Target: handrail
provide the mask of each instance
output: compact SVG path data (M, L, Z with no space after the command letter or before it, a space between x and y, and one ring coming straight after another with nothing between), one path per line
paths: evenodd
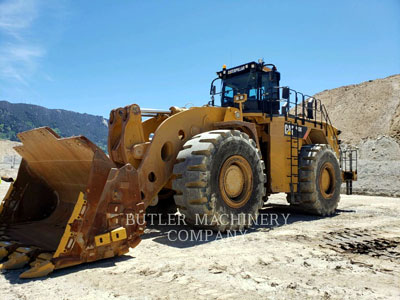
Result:
M328 135L328 127L330 128L329 130L334 138L338 141L338 137L334 129L326 107L321 100L309 95L304 94L293 89L288 88L290 92L288 99L282 99L279 101L286 102L287 108L284 113L286 117L290 114L290 110L294 108L294 114L296 124L298 120L301 120L304 126L306 120L313 122L316 127L319 121L322 129L323 127L323 121L325 124L325 134ZM290 96L291 92L295 94L295 102L291 101ZM307 100L313 100L312 107L309 106ZM270 89L280 89L287 88L289 87L273 87ZM301 105L301 114L299 117L298 108L299 105ZM310 108L311 109L312 115L311 119L308 114ZM301 95L301 101L302 102L298 103L298 95ZM268 100L265 101L277 101L275 100ZM295 106L290 107L292 103ZM269 106L272 107L272 102ZM307 115L305 114L307 110ZM320 117L320 120L317 118ZM272 113L271 116L272 119Z
M340 154L340 168L345 172L357 172L358 166L358 152L357 148L349 147L351 148L341 149Z

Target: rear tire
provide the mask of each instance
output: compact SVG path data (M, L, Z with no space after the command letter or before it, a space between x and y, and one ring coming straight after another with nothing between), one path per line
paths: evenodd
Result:
M340 199L341 173L339 163L335 153L329 145L321 144L307 145L302 147L299 157L299 186L298 184L299 193L294 195L294 201L291 206L300 211L316 215L325 216L334 214L338 205ZM291 196L288 192L287 197L288 202L291 203Z
M174 198L179 210L185 217L186 222L194 226L205 227L220 231L233 230L240 230L251 225L258 215L258 211L263 205L263 198L266 194L264 185L266 178L264 172L265 166L255 142L246 134L236 130L216 130L199 134L187 141L177 156L177 162L174 167L174 176L173 187L176 192Z

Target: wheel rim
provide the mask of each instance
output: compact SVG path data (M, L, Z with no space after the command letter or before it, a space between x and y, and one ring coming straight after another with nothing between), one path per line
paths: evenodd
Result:
M220 171L219 180L219 188L223 201L229 206L233 208L239 208L243 206L248 202L250 198L253 185L252 170L249 163L244 157L237 155L230 157L224 162Z
M331 163L327 162L321 168L319 176L319 185L321 193L324 198L330 198L333 196L335 189L336 182L335 181L335 173L333 165Z

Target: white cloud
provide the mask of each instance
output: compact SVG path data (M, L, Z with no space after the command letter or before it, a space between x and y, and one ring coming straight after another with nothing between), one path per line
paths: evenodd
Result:
M40 45L36 44L30 40L32 27L39 14L39 0L6 0L0 4L0 35L1 39L0 44L0 76L6 79L12 79L27 85L30 77L34 73L38 66L38 61L45 53L45 49Z
M11 43L0 47L0 75L5 78L9 78L14 79L18 81L27 85L28 83L28 78L34 73L37 68L38 64L38 60L45 54L45 50L39 46L35 46L27 44L13 44Z
M7 34L11 35L18 38L22 30L29 28L38 15L38 8L37 1L33 0L6 0L0 4L0 30Z

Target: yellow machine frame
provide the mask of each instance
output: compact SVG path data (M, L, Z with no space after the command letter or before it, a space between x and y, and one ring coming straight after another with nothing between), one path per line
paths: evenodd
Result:
M240 108L203 106L186 109L178 109L172 106L170 114L159 114L142 122L142 114L138 105L135 104L113 110L110 115L109 144L109 152L112 159L122 165L128 163L138 168L142 199L146 206L156 203L155 199L162 188L171 188L172 172L176 157L185 142L197 134L216 129L237 129L246 133L257 142L258 146L262 152L268 154L266 160L271 193L290 192L290 153L291 149L289 137L284 135L285 124L296 124L294 117L277 116L272 118L268 114L258 113L242 113ZM337 129L324 122L305 121L303 127L308 128L303 138L299 139L299 149L302 145L311 144L330 144L339 158L339 145L336 139ZM266 145L266 149L263 149L261 145ZM152 136L150 144L150 134Z

